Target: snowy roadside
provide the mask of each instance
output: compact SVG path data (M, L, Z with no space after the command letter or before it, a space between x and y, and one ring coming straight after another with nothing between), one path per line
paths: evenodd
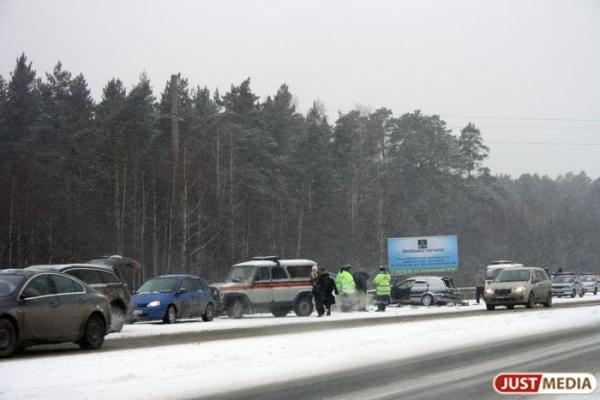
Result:
M437 306L429 307L404 305L400 307L392 306L387 308L385 313L374 312L375 308L371 307L369 312L355 312L347 313L333 312L331 317L317 318L315 313L309 317L298 317L291 311L285 318L276 318L269 314L262 314L246 315L241 319L231 319L225 316L220 317L209 323L205 323L200 320L185 320L172 325L163 324L159 322L139 323L132 325L125 325L122 332L108 335L106 340L118 340L130 337L138 337L164 335L186 332L195 332L276 326L300 323L319 323L325 320L347 320L375 318L379 319L400 316L413 316L446 313L464 313L485 310L485 303L476 304L472 299L467 306ZM584 297L568 298L554 298L554 302L558 304L587 302L592 301L600 301L600 296L595 296L587 293Z
M490 315L411 322L336 330L217 341L193 344L165 346L114 352L64 354L46 358L9 359L0 363L0 375L4 379L0 389L0 399L54 399L61 398L94 399L106 398L109 392L111 399L174 399L215 394L234 389L243 389L258 385L284 381L294 378L306 378L309 384L311 376L389 361L437 352L560 330L595 325L600 319L600 306L566 309L542 309L534 313L490 313Z

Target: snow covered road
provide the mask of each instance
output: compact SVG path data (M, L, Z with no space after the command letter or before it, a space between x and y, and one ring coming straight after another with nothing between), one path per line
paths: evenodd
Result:
M96 399L109 397L113 399L169 399L209 397L231 391L302 378L309 382L314 376L361 368L367 369L380 364L467 347L478 346L514 338L520 338L568 329L577 330L600 326L600 305L567 309L539 309L522 312L492 312L481 315L408 322L400 322L326 330L315 329L307 332L278 334L265 337L252 337L117 351L95 352L67 351L53 352L51 357L22 357L0 362L0 373L3 383L0 387L0 399L55 399L59 398ZM175 325L185 330L192 326L214 326L227 320L220 320L210 324L192 323ZM231 324L238 326L268 318L249 318L239 321L230 320ZM145 324L141 330L163 327ZM336 317L351 319L351 315L372 313L355 313ZM269 318L269 322L294 320ZM127 329L122 335L130 335Z

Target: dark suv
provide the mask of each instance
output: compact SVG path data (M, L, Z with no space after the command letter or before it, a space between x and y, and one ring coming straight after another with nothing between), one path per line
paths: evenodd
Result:
M110 303L111 309L111 321L110 332L117 332L121 331L126 318L131 315L132 309L131 295L127 287L119 278L111 267L102 265L84 264L61 264L57 265L39 265L28 267L28 269L55 271L61 272L75 277L84 282L107 298Z
M391 293L392 303L407 304L419 304L427 306L452 303L457 304L463 304L458 290L455 286L451 278L431 276L423 276L419 277L413 277L405 280L393 285Z

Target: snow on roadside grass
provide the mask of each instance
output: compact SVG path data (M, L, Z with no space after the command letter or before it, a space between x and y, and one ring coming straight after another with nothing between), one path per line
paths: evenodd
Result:
M257 385L299 378L361 366L367 367L377 363L507 339L545 333L567 327L581 327L596 324L600 316L600 306L569 309L545 309L519 314L499 312L457 319L441 319L335 330L319 330L314 332L228 340L98 353L72 353L51 357L4 360L0 365L0 375L4 379L0 389L0 398L35 400L65 398L90 399L125 399L174 399L214 394L235 389L243 389Z
M166 335L183 332L209 331L227 329L234 329L284 325L298 323L319 323L324 320L346 320L370 318L388 318L396 316L411 316L444 313L456 313L480 310L485 310L485 303L477 304L472 300L468 306L437 306L429 307L404 305L400 307L392 306L387 308L386 313L364 312L341 313L334 311L331 317L316 318L316 313L309 317L297 317L292 311L285 318L276 318L269 314L262 314L246 315L241 319L230 319L226 316L220 317L209 323L205 323L200 320L185 320L172 325L164 324L160 322L139 323L132 325L125 325L122 332L108 335L106 340L118 340L130 337L136 337ZM594 296L589 294L581 298L554 298L554 303L568 303L600 300L600 296ZM371 312L376 308L372 307Z

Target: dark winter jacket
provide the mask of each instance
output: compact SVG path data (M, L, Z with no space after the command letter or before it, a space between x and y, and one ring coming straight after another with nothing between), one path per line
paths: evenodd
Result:
M353 274L353 276L356 286L357 291L362 292L367 292L368 287L367 289L369 275L365 272L358 271Z
M314 287L317 300L321 300L325 304L335 304L335 298L333 293L339 294L334 280L330 277L328 273L321 273L318 278Z

